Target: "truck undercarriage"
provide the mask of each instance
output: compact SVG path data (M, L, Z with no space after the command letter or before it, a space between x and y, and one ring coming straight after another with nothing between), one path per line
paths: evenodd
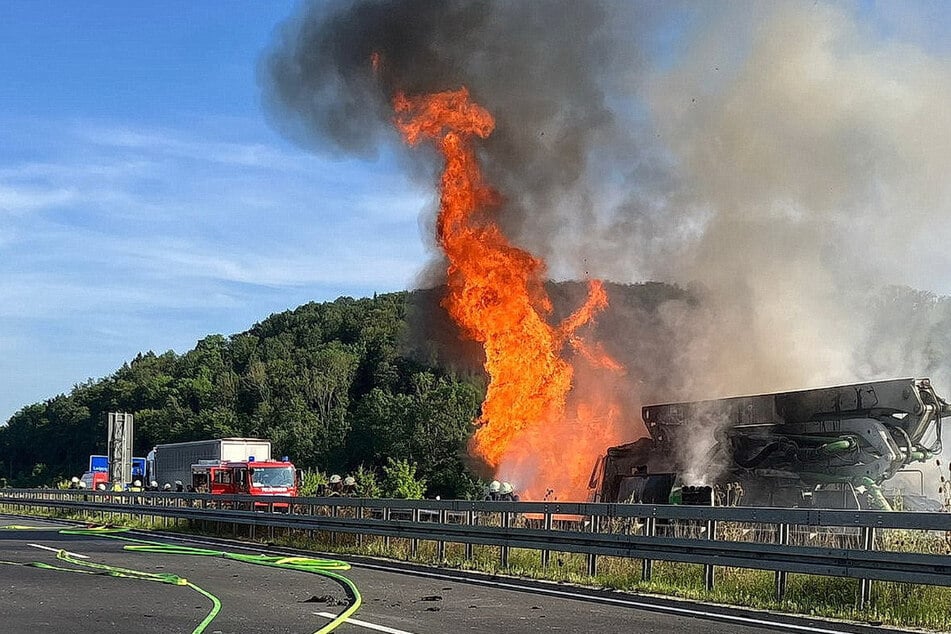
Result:
M883 492L882 485L914 463L926 462L941 452L941 419L951 412L951 406L936 394L928 379L895 379L832 387L700 401L643 406L642 415L651 437L609 449L596 467L590 484L597 500L614 502L739 504L763 506L891 509L892 503ZM909 501L928 507L930 502L908 495Z

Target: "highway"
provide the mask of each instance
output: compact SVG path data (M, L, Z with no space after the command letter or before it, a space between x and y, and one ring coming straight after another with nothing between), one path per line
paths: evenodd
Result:
M151 633L192 632L213 612L212 600L191 587L135 578L110 576L76 562L100 564L155 575L178 575L220 600L221 608L203 631L210 633L316 632L351 602L344 587L334 580L313 574L258 565L218 557L127 551L120 536L227 551L262 553L222 541L138 533L87 536L61 534L64 524L0 515L0 627L5 632L122 632ZM342 633L439 634L450 632L600 632L748 634L766 631L811 632L895 632L884 628L843 625L730 609L720 609L699 604L616 593L586 592L570 587L415 567L361 558L345 575L357 585L364 603L352 619L333 631ZM60 548L70 553L71 562L56 559ZM35 562L63 568L51 569L22 565ZM277 554L295 554L277 548Z

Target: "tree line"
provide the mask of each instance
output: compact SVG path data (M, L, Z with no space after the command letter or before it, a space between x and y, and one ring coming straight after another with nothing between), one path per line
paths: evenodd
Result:
M465 448L482 399L484 380L477 374L463 375L410 358L406 315L410 292L400 292L359 299L343 297L332 302L308 304L271 316L239 335L207 335L187 354L142 352L110 376L76 385L70 393L22 408L0 430L0 476L13 486L38 486L84 472L90 454L105 453L107 412L126 411L135 415L135 455L145 455L155 444L224 437L259 437L271 439L276 455L288 455L298 467L325 472L379 474L394 463L415 466L415 479L426 483L428 495L468 496L478 490L477 478L464 463Z

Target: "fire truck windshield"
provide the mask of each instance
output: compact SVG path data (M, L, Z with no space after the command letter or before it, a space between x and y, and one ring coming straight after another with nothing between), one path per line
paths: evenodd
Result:
M279 487L290 487L294 485L294 472L292 468L288 467L258 467L250 470L252 483L253 486Z

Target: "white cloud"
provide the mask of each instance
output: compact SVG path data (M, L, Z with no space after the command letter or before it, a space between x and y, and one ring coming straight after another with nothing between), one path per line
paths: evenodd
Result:
M67 204L75 200L77 196L76 190L56 188L51 189L38 187L16 186L6 185L0 182L0 212L7 214L17 214Z
M0 390L0 420L23 404L47 398L88 377L107 375L139 351L175 349L182 352L206 334L240 332L270 314L306 303L408 288L427 258L417 220L420 209L429 204L405 179L374 164L335 163L308 155L274 139L239 143L202 131L144 128L94 123L19 122L17 135L36 140L36 151L21 159L0 156L0 330L0 376L20 376ZM9 135L0 124L0 142Z

